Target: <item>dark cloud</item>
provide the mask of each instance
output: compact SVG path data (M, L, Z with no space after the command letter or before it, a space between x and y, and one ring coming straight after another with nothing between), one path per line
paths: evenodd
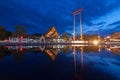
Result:
M97 23L96 25L103 25L107 22L99 22L101 23Z
M113 29L115 30L111 29L101 29L94 31L88 31L85 33L93 34L97 34L105 37L106 36L110 35L116 32L120 32L120 27L119 29L120 26L118 26Z
M120 21L118 21L113 23L112 23L107 26L113 26L120 25Z
M119 25L114 28L115 29L111 31L115 32L120 32L120 25Z
M99 18L101 16L108 14L106 13L110 13L110 12L120 6L119 5L118 3L120 3L120 1L118 0L112 1L114 0L109 1L111 0L101 0L93 1L95 0L91 0L87 2L87 0L85 6L84 4L83 15L84 13L83 18L83 23L84 21L87 25L91 26L90 25L91 22L89 21Z
M99 22L99 23L87 22L87 25L90 26L95 26L96 25L97 26L106 24L106 22Z

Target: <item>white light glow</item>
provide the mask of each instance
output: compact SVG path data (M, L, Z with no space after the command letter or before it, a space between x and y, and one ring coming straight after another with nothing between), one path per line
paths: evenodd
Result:
M93 44L97 45L99 43L96 39L95 41L94 39Z

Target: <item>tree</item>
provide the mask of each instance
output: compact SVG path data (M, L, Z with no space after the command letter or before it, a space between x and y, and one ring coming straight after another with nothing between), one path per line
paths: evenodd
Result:
M67 32L65 32L62 34L62 38L67 41L69 40L69 36L68 36Z
M89 41L91 39L90 35L86 34L83 35L83 40Z
M98 40L98 35L96 34L92 35L91 36L91 40Z
M6 29L2 26L0 26L0 40L2 40L6 38L6 33L7 33Z
M8 31L7 30L6 37L7 38L8 38L12 36L12 32Z
M20 25L17 25L15 29L15 32L13 34L14 37L20 37L21 35L25 36L26 35L26 31L24 27Z

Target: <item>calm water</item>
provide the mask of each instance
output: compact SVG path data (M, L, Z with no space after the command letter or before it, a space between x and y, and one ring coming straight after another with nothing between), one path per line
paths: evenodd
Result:
M58 45L54 46L48 45L50 46L25 46L19 45L21 46L1 46L0 49L0 80L45 80L120 80L120 47L118 46L109 46L111 45L105 46L107 45L101 46L81 45L73 46L69 46L61 45L63 46Z

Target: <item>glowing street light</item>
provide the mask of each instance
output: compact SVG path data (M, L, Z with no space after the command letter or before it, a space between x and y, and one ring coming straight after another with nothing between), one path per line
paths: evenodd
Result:
M96 40L95 41L94 39L93 44L98 45L99 42Z

